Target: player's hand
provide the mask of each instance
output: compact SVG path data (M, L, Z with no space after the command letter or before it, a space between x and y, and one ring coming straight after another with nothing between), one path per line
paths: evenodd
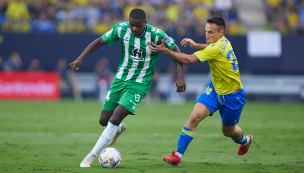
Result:
M182 46L186 47L186 46L190 45L191 48L195 48L196 43L191 39L187 38L185 38L180 42Z
M73 70L78 70L80 65L82 64L82 60L80 60L76 59L76 60L69 64L70 68Z
M162 53L167 49L164 44L163 40L162 38L161 43L160 45L157 45L152 42L152 45L149 46L152 53Z
M186 88L186 84L184 78L177 78L176 83L176 88L177 86L176 92L181 93L181 92L185 92Z

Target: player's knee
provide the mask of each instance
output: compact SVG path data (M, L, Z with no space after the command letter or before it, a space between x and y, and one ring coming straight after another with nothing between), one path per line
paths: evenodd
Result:
M107 126L108 121L103 119L104 118L100 118L99 121L100 125L103 126Z
M200 123L201 119L197 114L194 114L192 113L188 121L188 125L189 124L194 127L195 127Z

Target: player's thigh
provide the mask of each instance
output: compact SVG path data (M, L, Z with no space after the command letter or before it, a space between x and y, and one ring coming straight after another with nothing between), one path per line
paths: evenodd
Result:
M114 80L110 88L107 93L104 104L102 110L107 111L114 111L118 105L119 99L120 101L121 96L125 90L125 87L123 83L118 81L116 81Z
M245 103L245 93L243 89L241 91L224 96L223 97L222 101L224 104L220 109L221 119L222 117L222 123L227 126L233 126L239 122Z
M219 109L220 105L219 106L218 96L212 85L212 83L210 83L208 87L205 90L195 102L196 103L200 103L206 107L210 112L209 116L210 115L211 116Z
M239 108L240 109L233 110L227 107L223 107L225 108L220 109L220 114L222 119L222 123L227 126L232 126L236 125L239 121L241 116L242 110L243 112L243 107Z
M146 95L145 93L138 91L139 92L134 92L134 90L125 90L122 95L119 101L118 100L118 104L122 106L130 112L130 114L136 115L136 109L141 102L142 100Z
M211 113L205 105L201 103L197 102L195 105L193 110L189 119L189 123L191 123L195 125L196 126L198 125L200 121L201 121L209 115L211 114Z

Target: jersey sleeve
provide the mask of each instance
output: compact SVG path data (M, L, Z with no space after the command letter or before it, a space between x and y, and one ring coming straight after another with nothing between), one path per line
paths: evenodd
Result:
M175 46L175 40L171 37L169 37L166 33L161 30L159 30L159 34L158 34L160 38L160 40L163 39L165 45L168 49L173 50ZM161 41L158 42L161 43Z
M119 23L115 25L114 24L113 28L101 36L102 38L107 44L109 46L117 42L119 38L118 33Z
M201 50L194 53L201 62L202 62L206 61L211 60L217 57L218 51L219 53L217 46L214 46L213 44L208 46L203 50Z

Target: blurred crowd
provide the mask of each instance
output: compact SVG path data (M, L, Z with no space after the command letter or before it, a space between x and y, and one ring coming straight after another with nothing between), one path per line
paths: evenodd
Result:
M266 22L264 30L275 30L279 31L282 35L295 35L304 34L304 0L266 0L265 3Z
M146 11L148 23L163 30L168 34L175 33L184 36L194 34L200 35L204 34L204 26L207 18L213 15L221 15L225 20L228 27L226 33L230 35L242 35L246 34L246 29L240 24L236 7L232 0L0 0L0 23L2 32L27 33L58 33L62 34L69 33L89 33L102 34L111 29L113 25L121 21L128 20L130 11L135 8L141 8Z

